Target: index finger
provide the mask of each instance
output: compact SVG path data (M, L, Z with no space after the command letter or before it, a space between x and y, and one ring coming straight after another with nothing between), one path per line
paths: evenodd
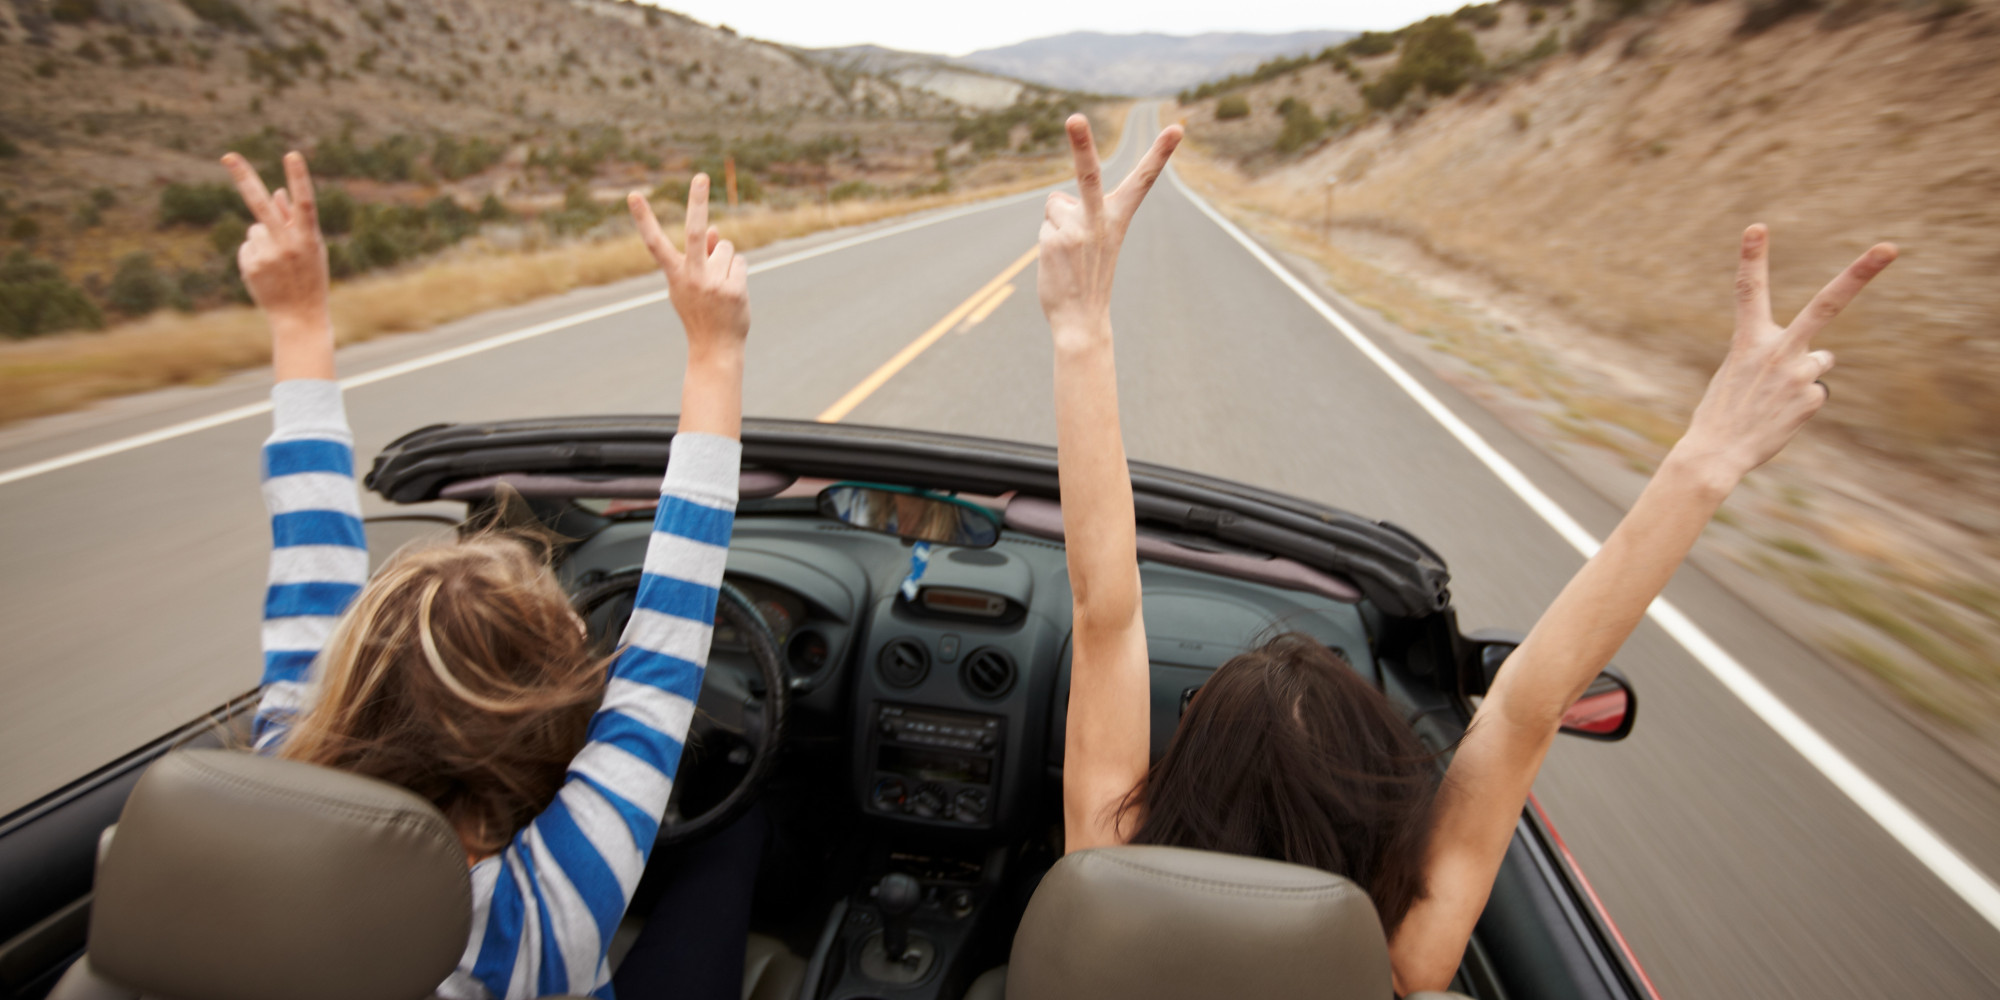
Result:
M706 260L707 254L708 207L710 180L706 173L697 173L690 183L686 217L685 240L685 256L697 260Z
M1103 205L1102 170L1088 121L1084 115L1079 113L1071 115L1065 124L1072 149L1080 198L1088 218L1095 219L1101 214Z
M1900 250L1892 243L1882 243L1872 247L1824 287L1795 319L1787 331L1788 340L1799 345L1808 342L1829 324L1860 292L1869 282L1897 258Z
M1120 210L1127 219L1137 210L1138 206L1163 171L1168 160L1182 139L1183 131L1179 125L1173 125L1163 130L1149 149L1132 171L1111 195L1111 200L1118 203Z
M297 150L285 154L284 164L287 180L287 189L294 213L294 221L309 231L316 233L319 228L313 184L304 157Z
M666 238L648 201L641 192L633 191L628 194L628 207L644 244L660 266L669 269L678 269L681 262L681 255Z
M271 228L279 227L281 222L271 202L269 193L261 179L247 161L241 155L231 152L222 157L222 163L229 172L236 187L255 220Z

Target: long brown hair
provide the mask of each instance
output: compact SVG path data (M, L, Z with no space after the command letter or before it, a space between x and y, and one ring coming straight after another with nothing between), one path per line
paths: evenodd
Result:
M395 554L355 599L317 665L317 698L286 735L279 756L385 779L427 797L445 813L473 858L495 854L555 798L605 687L607 659L592 646L533 536L486 529L449 542L416 545Z
M1336 652L1308 635L1286 634L1227 662L1203 685L1188 707L1164 756L1120 808L1144 811L1132 843L1168 845L1263 857L1310 866L1348 877L1368 891L1386 930L1392 933L1414 903L1425 895L1422 873L1436 779L1435 760L1388 701Z

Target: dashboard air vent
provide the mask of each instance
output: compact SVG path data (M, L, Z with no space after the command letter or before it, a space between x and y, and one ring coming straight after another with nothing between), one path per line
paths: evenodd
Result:
M967 658L961 668L961 680L968 691L979 698L998 699L1010 692L1015 683L1017 675L1016 665L1010 656L1001 650L989 647L975 651Z
M907 638L894 639L885 645L878 656L878 673L885 682L895 687L904 688L912 687L922 682L928 674L930 663L930 656L926 647L916 640Z

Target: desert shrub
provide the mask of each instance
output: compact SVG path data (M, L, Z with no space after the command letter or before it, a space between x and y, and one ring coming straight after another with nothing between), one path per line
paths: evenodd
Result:
M1552 57L1561 50L1560 32L1552 29L1521 57L1523 63L1533 63Z
M1325 118L1325 125L1328 130L1337 130L1345 126L1348 121L1348 116L1338 107L1331 108Z
M0 159L10 159L18 157L23 153L19 145L3 134L0 134Z
M256 31L256 25L245 11L232 0L182 0L185 6L200 19L220 28L246 32Z
M1394 50L1397 44L1396 33L1365 32L1341 46L1349 55L1357 57L1367 57L1385 54Z
M984 112L976 116L962 120L954 126L951 136L953 142L971 141L975 152L990 152L1007 148L1015 126L1026 125L1029 134L1021 147L1023 151L1055 143L1063 135L1063 123L1069 115L1080 109L1080 104L1071 97L1052 101L1046 99L1022 100L1008 107Z
M1486 63L1470 33L1458 28L1450 16L1436 16L1405 29L1402 50L1396 66L1374 83L1363 88L1363 95L1370 105L1384 110L1396 107L1411 90L1420 88L1431 96L1448 97L1465 85Z
M652 200L670 204L685 205L688 199L689 192L687 182L674 177L663 182L654 188L651 196Z
M353 228L357 211L357 203L344 188L329 185L316 188L319 221L322 232L329 236L345 235Z
M1818 10L1821 6L1821 0L1751 0L1735 32L1740 36L1750 36L1759 34L1791 18Z
M496 194L490 192L484 197L476 216L483 222L501 221L510 218L512 214Z
M91 205L101 210L110 208L117 203L117 195L112 189L100 186L92 190L88 197Z
M29 256L24 250L16 250L0 263L0 336L19 338L78 328L98 329L104 324L102 314L81 289L67 280L53 263Z
M1326 126L1312 111L1308 104L1287 98L1289 106L1284 112L1284 124L1275 142L1275 148L1279 153L1288 155L1315 143L1325 134Z
M7 237L12 240L24 242L33 240L39 237L41 233L41 228L38 222L30 216L23 215L17 217L10 222L7 231Z
M101 63L103 56L101 52L92 41L86 41L74 50L74 54L78 57L93 63Z
M1217 120L1233 120L1247 117L1250 113L1250 107L1247 99L1239 95L1231 95L1218 100L1215 110L1215 116Z
M410 181L424 152L422 140L401 134L393 135L364 148L356 143L351 130L344 130L339 137L321 142L314 150L311 161L315 174L331 177L359 177L388 182Z
M1497 3L1486 3L1484 4L1469 4L1460 8L1452 14L1453 19L1471 24L1475 30L1484 30L1497 26L1501 18Z
M1282 118L1291 113L1299 104L1295 96L1288 95L1279 101L1274 110L1277 115Z
M72 24L81 24L95 19L100 15L96 0L55 0L48 7L50 16L59 23Z
M167 186L161 193L159 203L159 224L163 227L176 225L209 226L224 216L232 214L247 217L248 213L234 189L228 185L219 183L193 184L174 183Z
M248 74L252 81L264 81L273 92L281 92L294 83L282 50L270 49L248 49L245 53Z
M143 316L156 310L168 301L174 290L156 266L150 254L143 252L136 252L121 258L105 292L105 300L112 308L129 317Z
M873 197L877 192L875 186L859 179L845 181L832 187L828 193L828 199L833 202L839 202L862 198Z
M343 278L390 266L444 249L478 231L478 218L448 197L440 197L420 208L406 205L356 203L352 231L347 237L330 242L328 250L330 268L334 277Z
M219 220L210 228L209 241L216 253L233 264L239 249L246 237L248 224L244 217L229 215ZM321 220L324 227L324 213Z
M464 142L450 135L441 135L435 142L431 155L433 169L448 180L457 180L480 173L497 163L504 156L505 149L478 136Z
M223 289L224 281L211 272L197 269L181 269L169 282L168 304L178 310L191 311L197 303L212 299ZM232 272L227 279L240 282Z
M1320 61L1331 61L1341 53L1341 47L1331 47L1318 54L1293 57L1278 57L1260 64L1251 72L1234 74L1217 81L1206 82L1190 90L1183 91L1182 104L1241 89L1245 86L1268 81L1299 70Z
M57 75L59 67L53 59L44 58L35 65L34 72L39 78L52 79Z

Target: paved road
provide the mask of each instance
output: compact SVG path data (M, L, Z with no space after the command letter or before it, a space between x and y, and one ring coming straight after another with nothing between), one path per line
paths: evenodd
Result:
M1632 740L1610 746L1563 740L1539 785L1540 796L1663 994L1670 997L2000 996L2000 934L1702 668L1680 644L1649 622L1618 657L1641 691L1645 714ZM207 388L153 394L0 433L0 810L13 808L254 684L257 618L266 541L253 458L268 423L256 416L7 483L5 471L262 400L266 379L250 374ZM1580 563L1576 552L1401 390L1172 184L1161 184L1130 233L1116 303L1124 412L1132 456L1250 482L1403 523L1449 556L1465 626L1528 625ZM752 414L813 419L1016 262L1033 244L1040 203L1031 197L911 224L820 237L758 253L746 409ZM571 413L673 411L683 351L670 307L656 302L350 390L360 455L430 422ZM1978 778L1709 579L1687 570L1668 595L1751 672L1983 872L2000 872L2000 790ZM947 332L849 413L845 419L1054 443L1047 336L1035 302L1032 264L1011 280L1017 290L969 330ZM343 352L342 373L352 376L655 291L651 278L578 293ZM1618 511L1413 363L1416 379L1597 537L1613 526ZM1335 300L1366 331L1380 321ZM781 257L817 247L826 253L772 267Z

